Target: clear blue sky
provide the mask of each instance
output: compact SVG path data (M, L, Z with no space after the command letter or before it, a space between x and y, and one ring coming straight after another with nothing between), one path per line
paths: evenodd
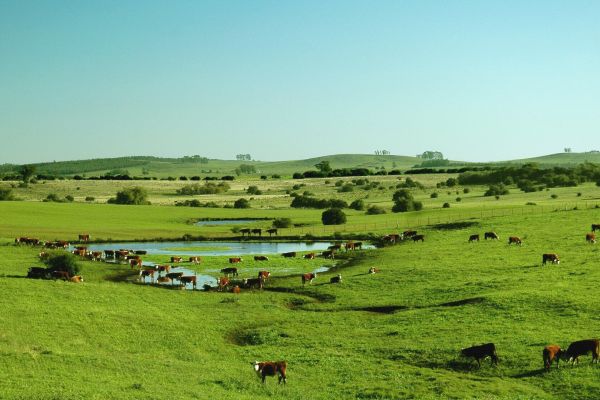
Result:
M437 149L450 159L481 161L510 159L559 152L566 146L580 152L600 147L600 1L332 1L197 1L77 1L0 0L0 164L135 155L178 156L199 154L207 157L233 159L237 153L249 153L259 160L298 159L337 153L371 153L376 149L387 149L394 154L409 155Z

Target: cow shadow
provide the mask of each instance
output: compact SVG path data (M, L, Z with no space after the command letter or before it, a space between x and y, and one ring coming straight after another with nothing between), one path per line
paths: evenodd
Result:
M22 279L35 279L33 278L29 278L28 276L22 275L9 275L3 274L5 275L0 275L5 278Z
M511 376L514 378L520 379L521 378L526 378L539 376L544 374L547 371L543 368L540 369L526 372Z

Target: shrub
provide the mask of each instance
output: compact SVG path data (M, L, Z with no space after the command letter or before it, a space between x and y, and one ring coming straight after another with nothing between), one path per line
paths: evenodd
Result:
M457 185L458 184L458 180L455 178L449 178L445 181L447 187L453 187Z
M74 201L74 197L71 195L67 195L66 194L65 199L68 202L72 202Z
M332 209L325 210L322 214L321 220L324 225L338 225L346 223L346 216L344 212L339 208L330 208Z
M431 192L430 198L436 198L438 197L438 193L437 192L433 192L432 194Z
M461 202L462 198L461 200L461 197L457 197L456 200L456 202Z
M262 180L266 180L269 178L265 175L261 175L260 178Z
M0 189L0 201L7 201L14 200L14 197L11 189Z
M290 218L275 218L272 223L273 227L278 228L289 228L292 226L292 222Z
M450 208L450 204L446 202L445 202L442 207L445 208Z
M91 196L87 196L85 199L86 202L91 202L95 201L95 197Z
M352 192L354 190L354 186L352 184L348 183L347 183L340 187L339 192Z
M577 197L581 197L582 195L581 191L580 193L579 191L577 194Z
M197 183L186 185L176 191L178 195L193 195L216 194L223 193L229 191L230 187L227 183L223 182L216 184L213 182L205 182L205 184L201 185Z
M343 180L339 180L335 182L335 186L338 187L342 186L344 183L344 181ZM600 184L597 185L600 186Z
M558 195L556 194L551 194L550 198L551 197L553 199L554 199L558 198Z
M147 205L151 203L147 199L147 192L144 188L135 186L137 187L127 188L118 192L115 198L110 198L107 203L113 204L136 205Z
M257 188L259 187L252 185L254 186L249 186L246 191L247 194L254 195L258 195L262 194L262 191Z
M250 208L250 203L247 199L243 198L241 198L235 201L233 206L234 208L243 209Z
M366 214L371 215L385 214L386 212L384 208L374 205L372 205L367 209Z
M56 253L51 253L50 256L45 259L44 262L48 268L54 271L64 271L68 272L71 276L79 274L80 270L80 266L78 263L76 256L71 253L67 252L58 252Z
M365 204L363 200L361 199L356 199L358 200L354 200L349 206L349 208L356 210L364 210L365 206Z
M59 196L55 193L51 193L47 195L47 197L42 201L47 202L62 202L63 200L59 198Z
M394 205L392 208L392 212L420 211L423 207L423 205L420 201L415 201L411 193L406 189L400 189L394 193L392 200L394 201Z
M319 199L314 197L298 195L292 200L291 207L296 208L314 208L318 209L333 208L344 208L348 207L347 203L343 200L337 199Z
M464 194L466 194L470 193L470 188L464 188L463 191Z
M504 195L509 194L509 193L508 189L503 185L505 184L499 184L495 185L490 185L488 189L484 194L484 196L489 196Z

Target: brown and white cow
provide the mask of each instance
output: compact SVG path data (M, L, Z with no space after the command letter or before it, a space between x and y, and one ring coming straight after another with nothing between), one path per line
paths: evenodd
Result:
M492 365L498 364L498 359L495 346L493 343L488 343L486 344L479 345L466 348L461 350L461 354L466 357L470 357L474 358L477 362L479 367L481 366L480 361L490 356Z
M254 260L257 261L267 261L269 260L267 256L261 255L256 255L258 256L254 256Z
M134 259L136 258L133 258L129 260L129 264L131 268L142 268L142 261L140 258Z
M243 261L241 257L233 257L229 258L229 260L230 265L231 264L240 263Z
M231 289L232 293L237 294L239 294L241 291L240 287L237 285L236 285Z
M259 271L258 274L258 278L261 278L265 280L271 276L271 273L268 271Z
M346 251L355 250L355 243L353 242L347 242L345 245L345 249Z
M563 356L561 348L557 345L549 345L543 348L543 356L544 368L549 372L551 364L555 359L556 361L557 370L559 367L559 359Z
M148 276L150 277L150 281L153 282L154 282L154 275L156 271L155 269L143 269L139 271L139 278L140 280L145 282L145 278Z
M402 233L403 240L404 239L410 238L418 233L414 230L407 230Z
M582 340L571 343L564 354L564 358L568 361L571 361L572 365L575 363L579 363L578 356L585 355L591 352L592 354L592 363L597 363L599 359L600 349L600 343L599 339L588 339L586 340Z
M197 256L193 256L189 257L189 263L200 264L201 262L201 258Z
M79 241L82 242L88 242L90 239L90 235L88 234L79 234L78 237Z
M159 277L164 271L166 274L170 273L171 266L169 265L158 265L157 264L156 269L158 271Z
M72 276L69 280L74 283L80 283L84 281L83 277L80 275L74 275L76 276Z
M226 288L230 285L230 279L227 277L220 277L218 280L218 291L221 291Z
M307 281L310 283L308 284L312 284L312 281L316 278L317 274L315 273L306 273L302 275L302 283L304 286Z
M197 282L197 278L194 274L193 276L181 276L180 281L181 285L184 286L188 284L189 283L191 283L194 290L196 289Z
M249 288L255 288L260 289L262 290L264 286L264 277L263 279L261 275L257 278L250 278L244 279L244 287Z
M520 246L522 245L522 242L520 238L518 237L511 236L510 238L509 236L508 243L509 245L513 244L513 243Z
M388 234L390 235L386 235L382 238L384 242L389 242L393 244L394 244L400 240L401 239L401 235L397 234Z
M238 276L238 269L235 267L226 267L228 268L223 268L220 272L226 275L227 276L231 275L234 276Z
M285 385L287 381L286 374L287 365L286 361L271 361L261 362L255 361L257 362L251 363L253 367L259 378L261 378L263 384L264 384L267 376L273 376L278 375L278 381L279 385L282 381Z
M368 273L371 274L380 273L380 269L372 267L370 267Z
M560 264L560 261L558 255L554 253L546 253L548 254L543 254L542 259L542 263L544 266L547 262L551 262L553 264Z
M595 232L596 230L600 230L600 224L592 224L591 227L592 232Z
M468 240L468 242L472 242L477 241L478 243L480 239L480 235L478 234L473 234L472 236L471 234Z
M171 259L171 263L178 263L182 262L182 257L180 256L173 256L169 259Z
M101 261L103 252L99 251L92 251L91 254L91 260L94 261Z
M588 243L595 244L596 242L596 238L595 233L587 233L586 236L586 240Z
M170 272L172 273L167 273L165 277L169 279L171 279L173 285L175 280L181 280L179 279L183 276L183 272Z
M315 259L315 254L314 252L312 253L308 253L303 256L304 259Z
M494 240L498 240L500 239L498 235L494 232L485 232L484 234L484 238L485 240L489 239Z

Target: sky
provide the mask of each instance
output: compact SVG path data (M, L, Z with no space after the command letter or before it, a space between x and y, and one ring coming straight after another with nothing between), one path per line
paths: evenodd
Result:
M376 150L387 150L396 155L415 155L427 150L439 150L450 160L497 161L562 152L566 146L577 152L600 149L600 1L462 1L394 0L390 1L316 0L239 1L27 0L0 0L0 163L21 163L141 155L176 157L194 155L233 160L236 154L250 154L257 160L287 160L342 153L372 154Z

